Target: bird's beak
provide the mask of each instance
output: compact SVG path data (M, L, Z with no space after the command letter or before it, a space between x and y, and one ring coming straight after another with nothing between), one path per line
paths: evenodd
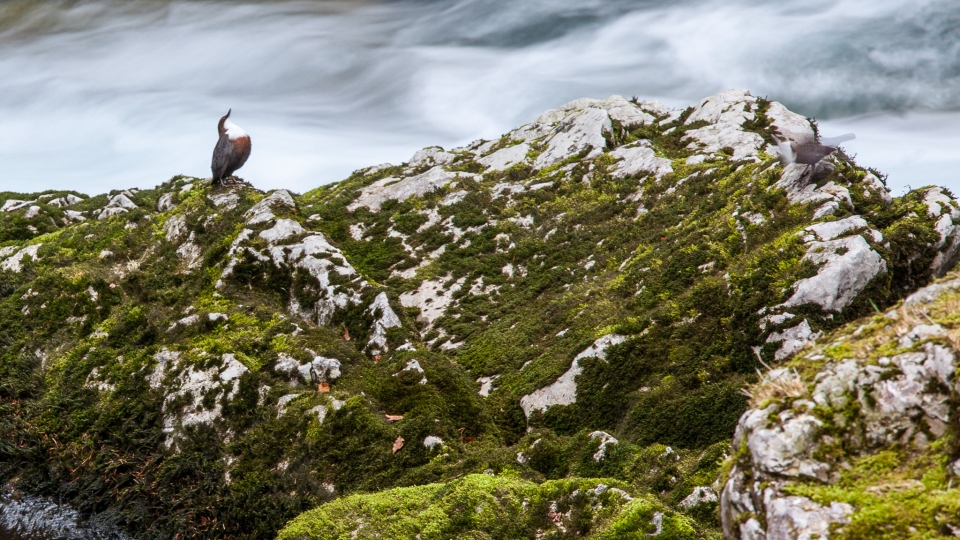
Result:
M233 108L229 109L228 110L228 111L226 115L225 116L225 117L229 117L231 113L232 109Z

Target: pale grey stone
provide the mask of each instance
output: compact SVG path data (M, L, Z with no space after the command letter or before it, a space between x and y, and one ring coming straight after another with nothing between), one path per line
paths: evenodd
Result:
M442 165L448 165L453 162L456 156L450 153L446 152L440 147L427 147L416 152L412 158L408 162L409 167L431 166Z
M218 193L209 195L208 198L216 207L221 208L225 211L233 210L238 205L240 198L236 192L232 191Z
M167 193L162 195L158 201L157 208L157 212L165 212L171 210L174 206L173 199L175 194L171 193Z
M289 403L298 398L303 394L288 394L279 398L276 406L277 410L277 418L282 417L286 412L286 408Z
M278 219L273 227L260 232L258 236L273 244L285 240L297 235L304 233L305 229L296 221L291 219Z
M588 108L565 117L555 130L555 134L549 138L547 147L535 160L533 166L538 169L550 166L566 159L590 147L593 149L586 158L597 157L606 147L606 140L602 134L612 131L612 125L608 114L604 109Z
M99 220L103 220L122 213L125 213L137 208L137 205L123 192L112 197L107 204L107 205L102 208L98 217Z
M648 141L644 140L617 148L609 154L618 161L613 168L612 177L623 178L641 172L649 172L659 179L673 171L670 159L658 157Z
M707 486L699 486L694 488L693 492L682 500L678 505L681 509L690 509L703 504L715 503L719 501L717 494L713 489Z
M598 450L593 455L593 460L596 462L600 462L606 457L607 447L612 445L616 445L620 442L611 435L603 431L595 431L589 434L589 438L592 440L598 440L599 438L600 444Z
M794 327L778 332L771 333L767 338L765 342L770 343L782 342L781 346L775 353L775 358L778 362L792 355L803 347L808 342L814 340L820 336L820 332L814 333L810 327L808 322L805 318L800 324Z
M514 165L523 162L531 148L529 144L525 142L514 146L503 148L487 156L478 159L477 162L488 168L488 171L500 171L508 169Z
M478 175L460 172L456 173L445 170L442 166L436 166L421 174L401 179L390 177L380 180L361 190L361 195L346 208L350 211L354 211L362 207L366 207L375 212L379 211L382 204L389 200L396 200L401 202L412 196L422 196L454 181L458 176L466 178L479 178Z
M948 281L932 284L918 290L907 297L904 301L904 306L913 306L935 302L942 294L955 291L960 288L960 279L954 279Z
M482 377L478 378L477 381L480 385L480 389L478 392L479 396L488 397L490 393L493 388L493 384L501 375L492 375L494 376Z
M576 402L576 378L582 371L579 361L584 358L595 357L603 360L606 355L606 349L611 346L625 342L628 337L620 335L610 334L598 339L589 347L575 357L569 370L562 375L553 383L521 398L520 404L527 418L535 411L544 411L554 405L568 405Z
M780 307L789 307L811 304L820 305L824 310L837 312L848 306L873 278L886 271L886 263L880 255L871 249L862 236L853 236L824 242L811 242L804 259L819 266L816 276L799 280L794 286L794 294Z
M869 224L860 216L856 215L839 220L822 222L812 225L803 230L806 232L814 234L819 241L828 241L845 235L850 232L868 228Z
M274 207L286 207L290 209L295 209L296 205L290 193L286 190L281 189L273 192L262 199L246 211L244 215L247 219L246 224L253 225L266 222L275 219L275 215L273 211Z
M38 256L38 251L43 244L34 244L23 248L18 251L1 262L0 263L0 270L9 271L16 273L20 273L23 268L23 261L24 257L29 256L33 262L41 259Z
M168 242L175 242L180 240L187 232L186 220L186 216L182 214L178 214L170 217L164 222L163 229L165 233L165 237Z
M449 288L444 288L444 284L450 279L450 275L432 280L424 280L416 290L407 292L400 295L400 304L405 307L416 307L420 309L418 320L426 325L425 331L432 328L437 319L443 315L454 300L452 296L462 288L466 278L461 278L453 283Z
M375 299L369 308L368 311L376 317L374 324L374 329L367 346L371 348L372 354L377 354L387 350L387 340L386 333L387 329L401 326L401 322L399 318L389 305L389 301L386 293L381 292Z
M845 503L833 502L830 506L824 507L805 497L794 496L772 497L766 505L766 513L767 529L766 540L801 540L824 539L829 537L830 528L831 524L844 524L850 521L848 516L853 513L853 507Z

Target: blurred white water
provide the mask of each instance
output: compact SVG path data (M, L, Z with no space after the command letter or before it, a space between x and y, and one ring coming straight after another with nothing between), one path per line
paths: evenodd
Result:
M493 138L549 109L577 97L638 96L682 107L726 88L747 88L818 120L827 135L855 131L858 139L843 146L863 164L888 173L894 191L936 183L959 188L960 133L960 4L943 0L733 1L574 0L300 1L200 2L145 0L44 1L0 0L0 190L71 188L90 193L131 186L150 187L176 174L208 175L217 118L232 106L234 120L253 136L253 154L240 175L262 188L286 187L300 192L345 177L354 169L387 161L398 163L425 145L455 146L477 138Z

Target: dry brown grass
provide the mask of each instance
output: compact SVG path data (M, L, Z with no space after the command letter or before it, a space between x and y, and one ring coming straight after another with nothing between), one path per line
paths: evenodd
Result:
M761 381L740 391L749 398L749 406L754 409L771 399L796 398L805 396L809 390L795 369L762 372L757 370Z

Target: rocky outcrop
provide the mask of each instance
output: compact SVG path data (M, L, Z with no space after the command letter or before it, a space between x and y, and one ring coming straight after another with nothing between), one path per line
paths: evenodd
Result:
M101 486L66 490L65 494L142 528L145 507L156 535L243 536L254 521L267 537L301 510L350 493L462 477L471 473L519 471L523 478L612 477L633 487L618 513L587 525L570 507L598 509L603 497L628 491L595 482L563 499L504 501L504 524L528 515L549 519L512 528L535 535L607 533L709 537L719 485L712 486L722 455L737 454L724 501L730 533L775 538L829 533L838 526L856 527L861 501L826 498L809 486L844 486L849 465L892 438L922 453L933 446L951 415L942 386L952 328L947 320L914 320L886 346L888 365L823 347L822 380L812 381L803 366L767 375L784 399L759 400L739 424L736 453L727 445L747 402L739 392L756 365L786 361L849 322L886 308L950 269L960 256L960 207L946 190L926 187L892 198L881 179L838 151L815 165L781 164L778 143L814 141L812 124L779 104L733 89L681 110L623 97L573 100L496 139L453 148L427 147L399 165L381 164L301 195L280 189L264 193L243 184L213 187L207 179L177 177L155 188L84 197L63 191L0 198L0 334L4 347L0 408L13 435L0 443L0 475L38 470L44 486ZM957 287L944 282L904 303L913 309ZM844 458L836 446L860 449ZM390 535L368 523L370 535Z
M817 342L790 363L796 367L814 375L802 377L788 367L771 371L751 390L755 406L741 416L732 444L739 449L721 495L721 515L726 539L776 539L825 538L856 521L859 512L871 512L848 501L862 501L853 490L837 492L847 500L832 500L826 488L816 502L808 496L798 496L796 486L850 485L850 471L880 455L902 451L904 462L925 455L951 456L951 450L933 443L945 437L956 412L958 353L954 346L952 314L960 281L955 279L918 290L901 306L854 328L842 330ZM886 489L917 489L921 491L945 489L949 496L958 497L948 478L957 473L949 462L942 462L943 487L919 482L929 469L914 471L894 464L883 470L901 486ZM875 477L868 486L858 488L876 491L884 483ZM943 527L956 525L950 519L940 520Z

